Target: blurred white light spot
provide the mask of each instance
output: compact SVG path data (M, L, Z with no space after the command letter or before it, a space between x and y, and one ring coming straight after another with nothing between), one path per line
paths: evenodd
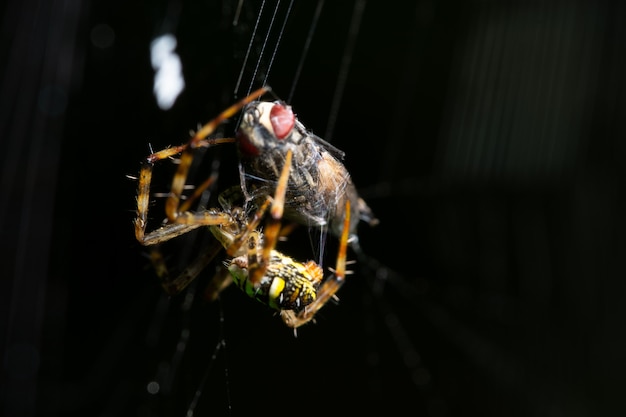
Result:
M152 381L148 383L146 388L148 392L149 393L153 395L158 394L160 387L157 381Z
M153 90L159 107L164 110L171 108L178 96L184 88L185 84L182 75L182 64L179 57L174 51L177 44L176 39L172 34L167 34L154 39L151 44L151 61L155 74Z
M98 48L104 49L112 46L115 40L115 32L109 25L105 24L98 24L93 27L90 33L90 39L93 45Z

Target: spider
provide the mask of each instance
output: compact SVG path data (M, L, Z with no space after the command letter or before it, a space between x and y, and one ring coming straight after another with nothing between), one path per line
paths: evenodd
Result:
M216 274L208 287L209 298L215 298L220 291L233 281L250 296L279 311L284 323L294 330L314 319L315 314L331 299L336 299L335 295L345 280L347 247L350 240L351 216L351 200L345 200L343 223L336 265L332 275L324 280L322 268L312 260L302 264L275 250L281 227L281 223L292 165L293 151L287 150L278 178L273 196L267 194L252 216L248 216L244 208L232 205L228 198L220 198L222 209L202 209L190 211L191 205L208 182L199 187L191 197L182 203L182 194L195 149L231 141L231 139L206 139L220 123L263 94L267 89L260 89L231 106L202 128L187 144L153 153L147 157L140 171L137 198L137 216L134 222L136 239L143 245L150 246L165 242L203 226L207 226L231 259L224 263L230 275ZM165 204L167 219L162 227L146 233L153 166L158 161L180 153L180 161ZM185 288L216 255L215 249L202 254L195 260L174 280L164 279L162 283L167 293L174 294ZM259 231L259 224L268 214L264 231ZM167 276L163 269L158 269L158 275Z

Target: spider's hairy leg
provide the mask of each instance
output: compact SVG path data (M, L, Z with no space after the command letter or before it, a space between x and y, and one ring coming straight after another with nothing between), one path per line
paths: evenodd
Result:
M256 90L250 94L221 112L218 116L201 127L187 143L177 146L167 148L157 152L153 153L147 157L147 162L153 163L179 154L189 147L208 147L219 144L226 143L231 143L235 142L235 138L228 138L206 139L223 121L230 118L246 105L272 90L269 86L265 86Z
M230 285L233 281L232 276L227 268L223 267L217 270L215 274L211 279L204 291L204 296L207 300L211 301L215 301L219 295L219 293Z
M269 206L272 201L271 197L268 196L263 203L256 211L251 218L247 220L245 229L232 240L225 249L227 254L231 257L235 257L246 242L249 242L251 236L258 231L256 230Z
M271 90L270 86L264 86L251 93L223 111L215 118L203 126L193 137L190 144L197 147L197 144L212 133L223 121L230 118L245 106L252 102Z
M234 115L246 105L255 100L264 94L269 91L269 87L262 87L240 100L223 111L216 117L199 129L184 148L181 155L177 170L174 176L170 192L165 205L166 215L170 222L176 222L181 213L179 209L180 201L190 167L193 160L193 155L196 148L211 145L210 141L206 139L224 121L230 118ZM228 140L233 142L233 139Z
M332 298L333 298L345 281L345 276L349 273L346 271L347 257L347 248L349 243L350 231L350 201L346 200L344 219L335 269L332 276L328 277L317 291L317 296L315 300L296 315L292 311L282 310L281 316L286 325L292 328L296 329L314 319L317 312Z
M143 164L141 168L138 183L138 191L136 199L137 205L136 217L134 221L135 236L138 241L143 243L145 239L145 232L147 221L147 214L149 205L150 193L150 185L152 177L152 164Z
M172 295L178 294L186 288L211 262L221 250L223 246L218 242L214 240L211 246L202 250L192 261L187 267L180 272L174 279L171 279L165 262L157 247L152 249L150 255L152 263L159 278L162 287L167 294ZM214 276L208 286L218 287L220 291L231 282L223 283L219 283L219 276ZM216 298L217 294L209 299L213 300Z
M136 239L143 245L154 245L184 234L203 225L211 225L226 224L232 220L228 214L211 210L207 210L195 213L188 211L192 201L197 200L197 194L207 188L211 182L206 182L200 186L200 190L193 195L190 202L181 204L182 195L193 158L194 150L199 147L210 147L218 144L235 142L233 138L207 138L223 121L231 117L244 106L255 100L270 90L270 87L262 87L226 109L215 118L203 126L186 144L153 153L147 157L142 166L140 171L137 198L137 214L134 225ZM156 162L181 153L180 162L173 178L171 188L165 203L165 211L168 222L165 226L146 234L147 216L150 197L150 188L153 167Z
M148 233L146 233L150 195L150 187L152 176L153 164L148 163L144 163L141 168L138 181L137 206L136 217L134 221L135 238L144 246L155 245L164 242L191 231L203 225L222 224L232 221L227 213L223 213L212 210L207 210L196 213L185 212L179 221L175 223L170 223Z
M249 280L253 285L258 286L268 267L272 251L275 247L279 237L288 181L291 168L292 156L292 151L290 148L285 155L285 160L270 209L269 215L264 232L264 243L261 256L257 263L249 266Z
M166 293L172 295L178 293L188 286L191 281L209 264L221 248L220 242L215 242L212 248L204 251L186 268L174 279L171 279L164 259L159 249L158 244L188 232L202 225L201 223L181 224L168 224L146 234L147 213L149 204L150 188L152 173L152 164L145 163L140 171L137 200L137 216L134 222L136 239L143 245L151 247L150 259L162 286ZM214 217L218 218L217 213L213 213Z
M260 251L260 236L258 231L254 230L250 234L247 240L247 266L252 266L259 265L260 261L258 255ZM235 280L242 290L249 296L253 298L257 298L257 292L260 287L249 279L252 274L248 273L248 280Z
M222 122L232 117L245 106L269 91L269 87L262 87L229 107L198 130L186 144L151 153L142 163L138 180L136 216L134 220L135 237L143 246L152 246L151 259L163 287L168 294L178 293L188 286L211 261L222 248L222 242L215 242L212 248L202 251L175 279L171 279L164 260L158 249L158 244L165 242L203 226L236 225L238 220L234 218L231 212L214 209L200 209L192 212L192 206L204 191L208 189L217 179L217 171L195 189L193 193L183 202L183 195L192 162L197 148L215 146L219 144L235 142L234 138L208 138ZM163 225L155 230L147 232L148 214L151 196L150 191L154 166L157 162L180 154L179 162L172 180L170 191L165 202L165 210L166 220ZM213 289L208 292L212 298L231 281L222 274L212 281Z
M218 175L218 171L214 169L210 176L198 186L194 190L192 194L188 196L178 210L182 212L189 211L193 203L199 199L204 192L206 190L217 181Z
M159 161L175 156L179 154L189 147L189 142L181 145L166 148L159 151L151 154L146 158L146 163L153 164ZM234 143L236 139L232 138L214 138L208 139L208 138L201 141L201 144L195 147L209 147L221 144L228 143Z
M134 221L135 238L144 246L154 245L171 239L186 233L200 226L202 224L169 224L162 227L147 234L146 230L148 215L148 210L150 198L150 185L152 177L153 164L144 163L141 168L138 182L137 205L136 217Z

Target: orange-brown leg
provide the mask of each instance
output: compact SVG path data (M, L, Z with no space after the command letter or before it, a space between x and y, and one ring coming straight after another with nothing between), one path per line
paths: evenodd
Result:
M187 144L165 149L149 155L141 168L138 183L137 206L137 216L134 222L135 234L137 240L144 245L154 245L184 234L202 225L210 225L223 224L231 220L229 215L212 210L208 210L195 213L188 211L190 203L180 203L195 149L199 147L206 147L235 141L229 138L206 139L224 120L231 117L247 104L255 100L268 91L270 87L264 87L257 90L228 108L202 127L191 139ZM172 185L165 204L165 210L169 223L158 229L146 234L147 216L150 197L150 188L153 167L156 162L181 153L180 161L172 182Z
M246 228L242 231L234 238L232 243L226 248L226 253L231 257L235 257L243 246L248 242L250 237L253 233L257 233L257 229L264 215L273 200L268 196L262 205L257 210L251 218L247 219Z
M285 158L285 162L280 175L270 209L269 214L264 231L264 241L260 259L258 259L258 263L249 265L249 280L253 285L258 286L269 265L271 252L275 247L279 239L287 185L291 168L292 155L292 151L288 150Z
M234 142L233 138L206 138L225 120L231 117L247 104L255 100L268 91L268 86L257 90L228 108L198 130L188 143L153 153L146 158L141 168L138 181L137 206L137 213L134 223L135 237L143 245L148 246L157 245L193 230L203 225L214 225L232 222L231 216L218 210L204 210L194 213L189 211L192 204L215 180L216 174L204 181L184 203L180 203L195 149ZM172 181L171 189L166 202L166 213L169 223L155 230L146 233L153 165L157 162L181 153L180 163ZM216 243L211 249L204 251L184 270L173 280L171 280L164 260L157 247L153 246L150 256L156 271L166 292L173 294L181 291L203 270L219 251L222 246ZM219 285L221 290L226 283L223 279Z
M203 225L208 225L223 224L230 221L230 216L217 210L205 210L195 213L187 211L180 213L180 220L175 223L169 223L155 230L146 233L150 195L150 185L152 174L152 164L144 164L140 170L137 200L137 215L134 221L134 226L136 239L143 245L148 246L158 244L164 242L191 231Z
M350 271L346 271L347 255L347 250L350 232L350 203L348 199L346 206L342 233L340 238L338 254L335 269L332 276L328 277L318 289L316 299L297 315L290 311L282 311L281 316L286 325L295 329L307 323L313 319L318 311L332 298L333 298L345 281L345 277Z
M172 295L178 294L188 286L210 263L222 249L221 243L214 241L208 248L206 248L191 261L186 268L179 273L174 279L171 279L168 269L158 247L152 247L150 256L152 263L159 278L161 285L167 294ZM219 287L219 291L228 284L213 282L215 280L220 278L215 276L209 285L213 285Z
M205 298L210 301L215 301L218 297L220 292L229 286L233 281L232 277L230 273L226 267L222 267L218 269L206 288L204 294Z
M194 151L199 147L212 146L220 139L214 140L205 139L225 120L229 119L246 105L255 100L268 91L270 87L264 87L257 90L228 108L222 112L215 118L200 128L190 140L187 145L183 145L182 153L179 162L178 167L173 179L171 189L165 205L166 215L170 222L186 223L187 219L179 219L183 213L179 210L180 201L190 167L193 160ZM228 142L233 142L235 139L222 139L220 143ZM149 163L155 155L154 154L148 157ZM159 155L157 159L162 159L164 155ZM166 157L172 156L169 153Z

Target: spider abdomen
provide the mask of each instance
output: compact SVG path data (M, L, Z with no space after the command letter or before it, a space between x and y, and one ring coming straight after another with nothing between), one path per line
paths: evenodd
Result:
M310 261L304 264L298 262L276 251L273 251L267 270L260 283L257 287L249 280L248 269L248 255L233 258L227 268L232 276L234 281L247 295L276 310L291 310L300 311L316 299L317 289L323 275L322 269L314 262Z

